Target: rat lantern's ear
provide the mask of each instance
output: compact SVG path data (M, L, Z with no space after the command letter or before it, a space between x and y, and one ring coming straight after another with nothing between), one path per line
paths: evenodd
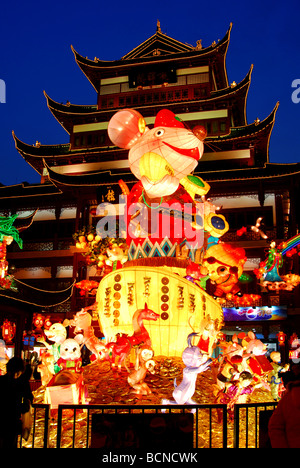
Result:
M143 134L146 130L146 124L144 119L140 113L132 109L125 109L119 111L115 114L113 116L109 122L108 127L108 133L109 137L113 144L121 148L130 149L137 141Z

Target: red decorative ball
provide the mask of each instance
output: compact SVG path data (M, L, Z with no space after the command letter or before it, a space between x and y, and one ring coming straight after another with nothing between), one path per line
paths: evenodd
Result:
M193 132L198 139L202 141L206 138L207 134L207 131L204 126L200 125L198 125L193 128Z

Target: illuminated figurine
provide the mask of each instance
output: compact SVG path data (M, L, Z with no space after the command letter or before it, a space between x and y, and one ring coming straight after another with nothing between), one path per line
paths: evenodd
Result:
M148 386L144 381L148 370L151 374L155 374L155 362L153 359L154 352L153 352L152 348L146 345L144 345L138 348L136 362L134 371L131 372L128 378L128 382L130 386L134 389L134 393L141 395L148 395L152 393L151 389Z
M92 352L91 360L100 360L104 358L105 354L105 346L100 342L98 337L95 336L94 329L92 325L92 316L87 312L95 306L84 308L77 312L71 320L67 322L69 326L75 327L75 333L83 332L81 344L86 346L87 349Z
M243 248L236 248L230 244L218 243L219 244L212 245L206 252L203 264L207 268L210 279L215 288L213 294L217 297L222 297L229 293L235 295L240 293L239 279L242 274L244 265L247 259Z
M44 332L43 329L45 318L43 314L39 313L35 313L34 315L33 313L33 326L36 328L32 331L32 335L36 337L36 339L38 339L43 336L44 336Z
M213 359L207 359L207 354L202 354L198 346L192 346L192 338L198 334L192 333L187 337L188 347L182 352L182 360L186 367L183 370L183 378L181 383L177 386L175 378L174 385L175 388L172 394L175 401L171 400L163 399L161 404L184 405L184 404L193 405L197 404L192 399L195 392L197 377L199 374L207 370Z
M82 371L82 366L81 351L80 347L78 343L75 339L68 338L62 343L60 351L60 357L57 362L57 365L63 370L67 370L72 372L79 373Z
M161 316L149 308L148 307L146 302L144 309L138 309L134 314L132 318L132 324L134 332L130 337L126 334L119 335L116 337L116 341L109 342L106 346L106 358L111 362L112 369L116 369L117 365L117 358L118 360L118 370L120 371L123 362L126 368L126 359L129 355L132 348L144 344L151 347L151 338L144 324L144 320L157 321Z
M257 339L255 334L251 331L242 338L242 346L244 347L244 351L243 355L245 359L246 365L246 370L250 372L253 377L253 381L257 383L262 385L267 391L270 391L270 386L267 380L268 374L272 369L271 363L266 356L267 349L266 345L261 340Z
M278 374L286 372L289 370L289 364L283 365L280 364L281 360L281 356L280 352L275 351L270 354L271 362L273 369L268 375L268 381L271 388L271 392L272 396L275 401L279 401L284 389L284 385L281 376Z
M107 248L106 251L108 258L105 262L107 266L105 269L106 272L113 271L117 269L122 268L124 263L126 263L127 259L127 256L122 247L116 244L114 245L113 245L111 249Z
M237 381L240 375L244 369L243 362L243 357L239 354L235 354L233 355L229 355L225 357L222 361L222 365L219 369L219 373L217 375L217 385L220 390L224 390L231 385L233 381Z
M204 278L208 279L208 269L194 262L192 262L189 258L188 263L188 264L186 268L186 274L185 278L194 283L195 284L197 284L202 287L203 281Z
M199 333L200 337L199 341L197 345L202 353L211 356L213 351L213 348L217 340L218 328L216 322L209 316L203 320L200 329Z
M67 336L67 332L65 326L60 323L55 323L50 326L49 330L43 330L48 340L53 342L53 345L49 345L45 340L44 337L39 338L38 342L43 342L47 348L54 358L54 372L56 373L61 370L57 363L60 356L60 349L61 345L65 340Z
M240 374L246 367L246 363L243 355L244 353L244 348L239 342L240 334L238 335L234 334L232 337L232 341L221 341L219 345L222 350L223 348L223 353L220 358L220 363L218 369L218 373L216 377L216 381L218 388L222 390L229 385L231 381L238 378Z
M54 367L54 355L49 352L43 352L45 353L41 354L41 359L37 369L41 376L41 380L42 386L46 386L51 380L55 374Z
M0 375L4 375L6 372L6 363L8 362L9 358L9 357L7 353L6 345L4 340L0 339Z
M268 257L265 264L266 274L264 279L265 281L276 282L282 282L282 278L280 276L278 272L278 269L282 267L283 261L282 254L280 250L281 249L276 248L276 243L273 241L272 243L271 241Z
M219 390L216 396L215 404L227 404L227 410L230 421L234 419L234 405L238 403L242 404L246 402L255 389L260 384L252 385L253 378L252 374L247 371L243 371L239 376L238 380L232 382L223 390ZM217 409L218 417L218 421L221 422L222 418L221 419L222 414L221 410Z

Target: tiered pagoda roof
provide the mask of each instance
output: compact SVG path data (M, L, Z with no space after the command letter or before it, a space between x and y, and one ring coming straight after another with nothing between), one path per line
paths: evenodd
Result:
M49 109L57 120L70 135L74 125L99 122L109 120L112 115L116 110L99 110L97 105L78 105L69 103L65 104L59 103L52 99L44 91L44 94L47 100L47 104ZM246 114L246 101L251 81L251 77L253 66L251 66L250 70L241 82L216 91L212 91L209 97L194 101L198 109L200 107L204 110L212 107L216 108L225 100L233 110L234 115L233 117L234 121L245 125L247 121ZM184 105L177 101L168 103L168 108L175 113L180 111L180 106ZM156 112L160 108L166 106L165 102L164 104L155 104ZM135 109L143 113L143 107L136 106ZM193 108L193 101L189 101L189 108Z
M97 59L91 60L80 55L72 48L77 63L98 92L101 78L126 75L134 67L172 61L180 68L207 65L213 70L216 84L209 94L194 101L168 102L168 108L184 119L184 115L194 114L215 109L230 109L232 126L224 134L210 135L205 139L205 152L195 172L209 182L229 180L243 180L249 178L269 178L277 175L284 176L298 170L298 165L274 165L269 163L269 142L278 106L278 102L271 113L263 120L248 124L246 116L246 101L251 80L252 66L243 80L237 84L228 85L225 60L230 37L231 25L223 39L203 49L199 41L196 48L180 42L162 33L159 24L156 33L119 60L105 61ZM135 181L128 164L128 152L112 145L86 146L76 147L72 142L58 145L30 145L20 140L13 132L16 148L25 160L41 175L47 170L49 175L48 184L52 183L59 191L65 191L67 187L95 187L101 185L117 184L120 177L129 184ZM67 132L72 135L74 126L82 127L100 123L104 129L111 117L118 109L112 108L103 110L96 105L61 104L53 100L45 93L48 107L54 116ZM140 111L146 119L152 117L151 112L157 113L161 107L166 107L166 104L160 103L150 108L146 106L133 107ZM216 160L218 169L216 173Z
M230 38L230 34L232 27L231 23L229 28L223 39L218 42L214 42L210 47L202 48L199 41L196 48L174 39L161 32L160 27L157 27L156 33L119 60L109 61L102 60L95 57L94 60L86 58L81 55L72 47L76 62L80 68L87 77L97 92L99 87L100 77L103 78L110 73L112 68L118 73L124 74L135 66L140 66L141 61L145 64L150 64L161 63L176 60L179 66L184 66L184 62L192 63L189 61L196 59L200 64L201 58L206 64L211 58L211 63L221 88L228 86L228 81L225 60Z
M80 177L83 185L94 179L94 173L97 179L101 173L109 171L113 177L114 172L120 173L120 171L125 174L129 171L129 167L126 163L128 155L127 151L115 147L111 148L94 148L72 149L71 144L51 145L29 145L23 142L13 133L16 147L19 152L28 163L41 175L45 166L52 168L55 173L55 166L67 166L71 164L77 164ZM228 134L215 137L209 137L205 139L205 153L199 164L208 170L216 168L212 161L220 152L229 151L233 147L237 149L248 147L256 143L260 153L266 156L266 160L256 161L256 165L261 166L268 160L268 146L269 140L274 123L278 104L268 117L262 121L257 121L251 124L238 127L232 127ZM86 163L90 163L91 168L91 163L98 164L99 168L95 173L92 169L85 173ZM68 179L73 176L78 180L79 176L70 171L66 170L60 177ZM114 160L119 163L114 170ZM123 168L120 168L120 161L123 161ZM219 160L221 170L223 163ZM228 168L228 160L226 164Z

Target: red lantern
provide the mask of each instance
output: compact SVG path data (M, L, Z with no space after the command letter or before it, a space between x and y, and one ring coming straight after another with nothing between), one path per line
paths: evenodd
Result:
M207 131L204 126L198 125L194 127L192 131L196 135L199 140L204 141L207 135Z
M277 333L277 338L280 346L284 345L286 337L286 334L281 331L279 331L278 335Z
M11 344L13 339L15 335L16 326L15 323L10 322L9 320L5 319L1 328L2 328L2 335L4 340L6 344Z
M52 324L51 318L50 315L48 315L45 317L44 324L44 329L48 330Z

